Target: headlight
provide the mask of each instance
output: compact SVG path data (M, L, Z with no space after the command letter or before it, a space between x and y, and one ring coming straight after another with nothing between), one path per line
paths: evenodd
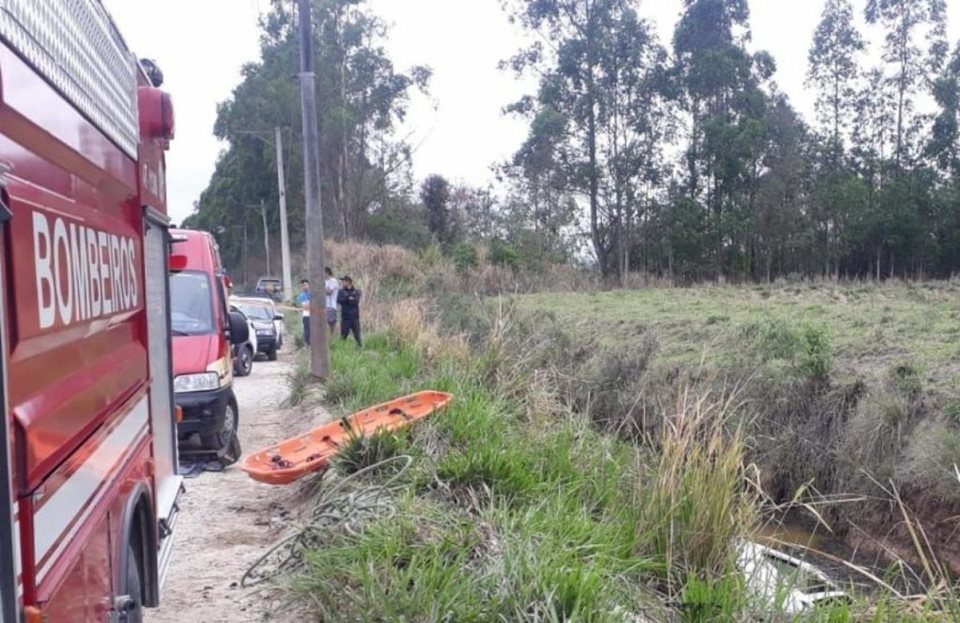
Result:
M203 391L211 391L219 388L219 375L216 373L202 373L177 376L174 380L174 389L175 393L187 393Z

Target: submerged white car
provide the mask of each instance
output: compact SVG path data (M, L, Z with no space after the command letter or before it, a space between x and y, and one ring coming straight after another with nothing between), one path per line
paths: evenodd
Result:
M747 540L741 540L738 544L738 565L745 578L747 590L764 606L781 610L788 614L798 614L810 611L816 607L834 602L848 602L851 598L819 569L812 565L775 549Z

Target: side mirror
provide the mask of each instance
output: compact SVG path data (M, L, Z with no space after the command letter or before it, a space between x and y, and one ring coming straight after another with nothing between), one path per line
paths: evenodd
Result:
M284 321L285 319L284 315L278 313L274 315L274 320Z
M246 317L241 313L234 311L229 311L229 337L231 344L241 344L246 342L249 338L249 326Z

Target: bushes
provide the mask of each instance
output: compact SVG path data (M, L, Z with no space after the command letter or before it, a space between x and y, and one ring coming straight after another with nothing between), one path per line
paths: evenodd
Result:
M960 504L960 483L957 478L956 469L960 464L960 430L946 421L932 418L920 423L904 451L904 460L898 464L895 473L897 481L907 484L911 490L921 491L948 504Z
M749 324L743 328L742 335L752 341L754 351L761 362L784 362L803 377L822 382L828 379L832 366L832 348L830 336L826 328L820 324L804 323L797 327L790 320L772 317L762 322Z
M489 260L495 266L500 266L515 269L519 268L520 264L520 257L516 250L506 242L499 239L493 239L489 246Z
M452 255L456 269L459 274L465 274L469 271L478 267L479 261L476 247L472 244L464 242L456 245L453 249Z

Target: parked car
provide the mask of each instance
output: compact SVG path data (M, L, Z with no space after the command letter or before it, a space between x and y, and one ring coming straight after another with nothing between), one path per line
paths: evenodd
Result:
M278 351L282 345L283 315L278 313L272 300L263 298L237 297L230 297L231 304L235 306L251 320L253 329L257 338L257 353L265 355L269 361L276 361Z
M268 313L273 320L277 333L277 349L281 349L285 340L285 317L274 300L266 296L259 296L255 294L238 294L231 297L231 302L240 305L254 305L265 306L269 311Z
M249 376L252 372L255 358L258 351L258 338L256 328L253 321L237 306L231 303L230 311L237 314L246 320L248 327L248 340L235 344L233 351L233 362L234 374L239 377Z
M283 283L281 279L273 277L260 277L254 290L258 294L264 295L275 301L281 301L283 296Z

